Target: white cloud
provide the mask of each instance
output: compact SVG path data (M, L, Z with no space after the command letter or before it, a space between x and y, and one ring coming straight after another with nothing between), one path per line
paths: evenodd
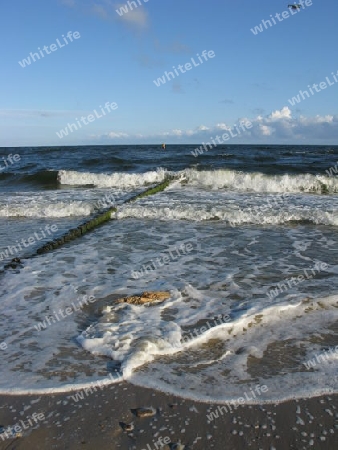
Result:
M111 132L106 135L110 138L114 139L119 138L124 138L128 137L128 134L121 132L115 133L117 132Z
M175 136L181 136L183 135L183 131L179 129L174 129L173 131L172 129L172 134Z
M272 113L269 118L273 121L275 120L284 119L291 119L291 111L287 105L280 110L281 111L277 110L273 112Z
M231 127L227 125L224 123L219 123L216 125L216 129L217 128L221 130L230 130Z
M165 130L161 132L144 135L142 136L143 140L150 142L157 142L164 138L168 141L173 140L173 142L201 142L206 139L211 139L221 135L230 130L235 130L234 126L237 125L240 131L240 135L232 138L227 143L245 142L255 144L263 142L274 143L289 143L293 144L302 143L308 139L310 145L314 141L320 140L324 143L330 140L338 139L338 116L333 116L329 115L323 116L290 118L286 107L279 111L273 113L264 117L260 115L252 119L244 118L238 119L231 127L224 123L217 123L208 127L204 125L197 126L194 130L190 129L185 130L177 128L169 131ZM111 138L127 138L132 141L140 137L140 134L110 133ZM251 124L251 128L246 128L248 120ZM241 122L245 128L245 131L239 126ZM274 121L270 120L272 114L274 114ZM107 134L101 137L108 138Z
M270 115L266 117L259 116L252 120L253 126L252 130L254 135L258 138L273 137L274 141L279 142L287 141L291 143L302 143L307 139L311 143L315 140L325 140L323 141L333 140L338 138L338 116L328 115L323 116L317 115L313 117L307 117L303 116L292 118L290 109L286 106L280 110L275 111ZM273 122L273 127L271 126Z
M318 143L333 143L337 141L338 137L338 116L329 115L309 117L303 116L292 118L288 107L285 107L280 110L275 111L271 114L265 116L259 115L254 118L242 118L235 121L231 127L224 123L220 122L210 126L200 125L193 129L180 129L164 130L159 132L140 135L133 133L128 134L124 133L112 132L97 137L103 140L120 139L138 143L141 141L152 143L161 142L164 137L167 142L188 143L197 143L220 136L224 133L230 130L235 130L234 125L237 125L240 132L240 136L232 137L226 142L230 144L241 143L250 143L254 144L265 143L271 144L280 143L294 144L308 142L309 144ZM246 128L248 120L252 124L251 128ZM240 125L244 126L246 131L244 132Z
M259 127L261 131L263 136L268 136L272 135L273 131L274 131L273 128L266 125L259 124Z
M142 5L132 10L128 8L128 12L127 12L120 16L114 11L117 16L118 20L128 25L135 26L139 28L143 28L147 27L148 23L148 16L147 11L143 5ZM127 4L119 4L115 5L115 10L122 7L126 8Z
M317 115L312 119L313 124L314 123L323 123L327 122L328 123L332 123L334 118L332 115L321 116Z

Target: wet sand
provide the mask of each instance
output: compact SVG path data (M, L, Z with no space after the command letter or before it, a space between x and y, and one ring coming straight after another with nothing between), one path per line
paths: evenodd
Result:
M117 449L136 450L157 450L161 448L161 443L170 443L162 449L187 449L199 450L212 449L221 450L225 449L238 450L242 449L283 450L295 449L334 450L338 449L338 395L331 395L304 400L290 401L276 405L267 405L239 406L231 411L222 409L220 405L208 404L187 400L148 389L142 388L123 382L123 383L102 388L97 388L96 392L83 394L84 398L76 402L69 394L18 396L1 396L0 417L0 425L6 428L24 423L23 437L0 439L0 450L23 450L76 449L111 450ZM141 407L154 407L155 416L140 418L135 416L130 410ZM131 432L123 431L120 422L129 423L133 422L134 428ZM218 413L218 418L210 417L211 412ZM44 420L37 420L39 414L44 414ZM182 443L182 447L175 447L173 443ZM29 426L28 418L34 426ZM32 419L34 412L36 421Z

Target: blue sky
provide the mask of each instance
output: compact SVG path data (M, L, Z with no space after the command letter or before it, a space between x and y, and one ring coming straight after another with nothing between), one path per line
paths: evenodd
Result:
M338 144L338 80L338 68L336 42L337 0L310 0L300 11L279 22L275 16L289 10L287 1L279 0L210 0L136 0L137 7L120 15L115 10L128 3L121 0L13 0L2 4L0 18L1 85L0 110L0 146L171 143L200 143L227 131L241 120L250 121L251 128L226 143L315 144ZM153 82L175 67L191 62L204 50L214 52L215 56L157 87ZM118 108L78 128L60 138L56 134L81 117L85 118L96 110L100 116L100 108L107 103L117 102ZM45 46L50 53L24 67L18 63ZM251 30L270 18L272 14L276 23L255 35ZM81 36L61 48L56 42L64 43L63 37L70 31ZM289 101L301 91L309 91L309 96L292 105ZM326 87L310 93L308 86L326 81ZM53 44L57 45L52 53L49 47Z

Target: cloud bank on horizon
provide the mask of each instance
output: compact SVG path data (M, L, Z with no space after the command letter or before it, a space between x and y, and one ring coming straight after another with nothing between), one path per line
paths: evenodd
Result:
M6 85L0 105L0 146L120 144L185 143L198 144L220 136L243 121L251 123L251 127L239 135L230 137L226 144L336 144L338 136L338 68L335 61L334 18L338 5L335 0L327 0L325 9L314 0L300 13L265 27L264 32L254 35L250 30L256 24L286 8L282 1L279 5L263 0L257 6L248 1L242 6L229 1L214 0L210 5L194 2L138 0L55 0L48 5L29 5L26 20L16 24L17 9L26 5L25 0L17 0L4 6L7 20L0 32L6 37L7 47L3 55L2 86ZM80 120L108 102L118 102L119 108L112 114L87 122ZM72 124L80 125L60 139L56 132ZM82 35L75 45L67 38L77 32ZM161 77L166 81L158 88L153 83ZM17 64L29 56L34 64ZM57 53L53 51L51 42L60 42ZM209 50L215 57L203 60ZM45 44L50 46L42 53Z
M200 125L193 129L174 129L169 131L165 131L152 135L134 135L122 132L112 131L99 135L91 135L90 138L100 143L118 141L120 143L132 141L134 142L148 140L151 142L156 142L167 139L174 143L178 143L183 140L189 143L207 142L240 124L249 122L251 126L241 133L234 136L230 136L226 143L231 144L256 142L257 138L261 142L273 142L273 140L284 142L292 140L301 144L305 136L311 137L315 146L317 140L326 139L338 140L338 115L334 116L330 115L309 117L300 116L297 118L292 118L292 113L288 106L284 106L281 110L277 110L266 116L259 115L253 118L246 117L240 118L232 124L228 123L218 123L210 126Z

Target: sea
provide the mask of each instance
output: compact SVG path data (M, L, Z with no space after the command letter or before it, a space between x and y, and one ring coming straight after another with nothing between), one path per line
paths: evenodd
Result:
M168 145L164 151L160 145L35 147L0 148L0 315L0 394L72 392L99 383L114 384L125 382L209 403L224 403L242 398L242 403L276 403L292 398L306 398L337 392L338 339L338 146L219 145L196 154L197 145ZM37 254L37 249L113 205L111 220L79 238L47 253ZM166 291L171 296L165 301L142 305L118 303L117 299L152 291ZM127 203L128 199L168 179L171 184L161 192ZM13 258L20 258L16 264L8 264Z

